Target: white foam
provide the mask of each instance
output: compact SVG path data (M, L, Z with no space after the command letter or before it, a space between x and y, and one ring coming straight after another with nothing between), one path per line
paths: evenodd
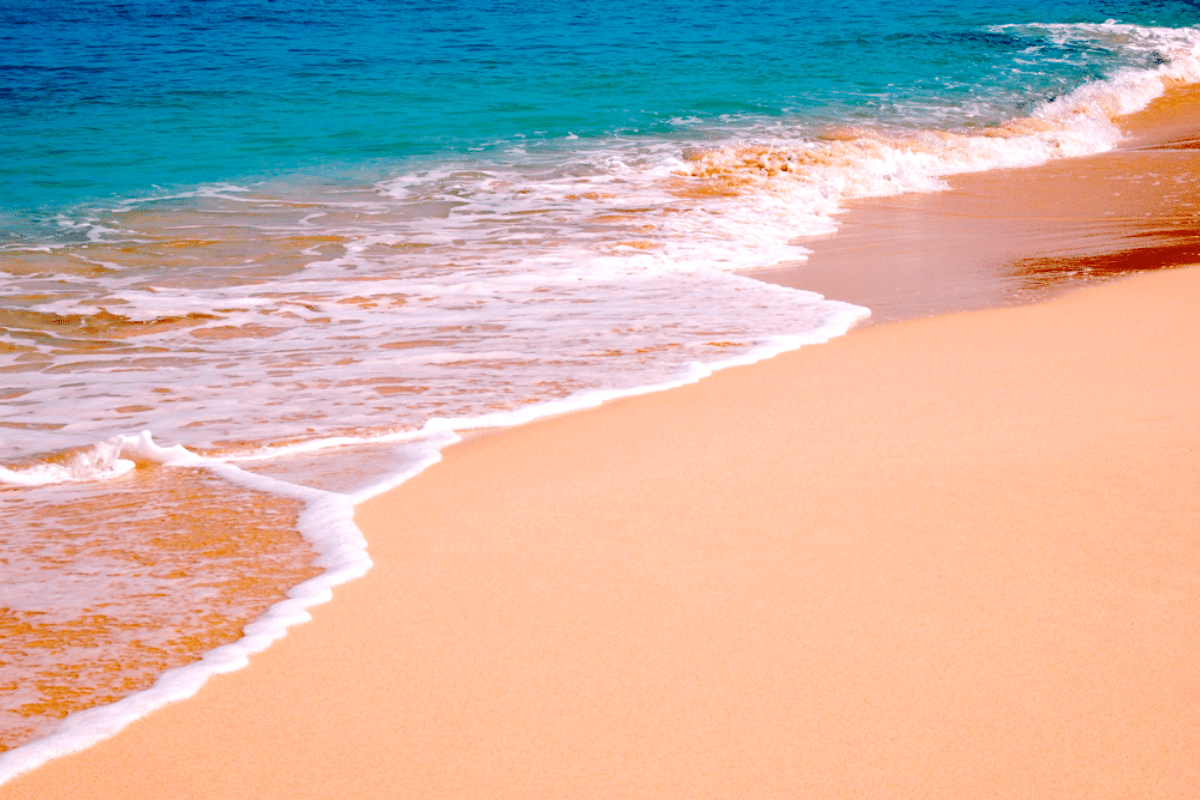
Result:
M112 479L125 474L135 467L135 462L120 457L122 442L119 437L76 450L53 461L38 461L20 466L0 467L0 485L22 486L29 487Z

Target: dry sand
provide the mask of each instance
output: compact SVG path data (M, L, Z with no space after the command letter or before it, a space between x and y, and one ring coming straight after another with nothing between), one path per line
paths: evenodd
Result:
M106 742L0 786L0 798L605 798L1182 798L1200 793L1200 275L1190 268L1139 275L1035 305L942 316L867 329L751 367L728 370L698 384L471 440L450 450L444 463L358 510L377 566L242 671L213 679L195 699L159 711Z

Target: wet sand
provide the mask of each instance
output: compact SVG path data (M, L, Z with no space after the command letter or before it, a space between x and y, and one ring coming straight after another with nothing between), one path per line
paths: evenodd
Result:
M877 325L758 365L725 371L699 384L472 439L449 450L444 463L358 510L376 567L240 672L216 677L193 700L160 710L95 748L59 759L0 788L0 798L396 798L1187 797L1200 785L1200 523L1200 358L1200 266L1127 277L1033 304ZM1074 271L1079 257L1142 259L1135 247L1070 248L1078 229L1065 227L1056 250L1015 247L1011 264L1043 263L1054 275ZM1189 173L1179 160L1167 175L1184 189L1148 219L1187 218ZM985 225L997 247L1015 234ZM1178 134L1162 152L1186 152Z
M1123 273L1200 261L1200 87L1176 87L1143 112L1123 119L1121 126L1128 136L1116 151L1085 158L1056 161L1034 168L998 170L950 177L946 192L857 201L838 221L838 234L795 242L813 251L807 260L753 273L758 279L813 291L872 308L872 324L959 311L1022 304Z

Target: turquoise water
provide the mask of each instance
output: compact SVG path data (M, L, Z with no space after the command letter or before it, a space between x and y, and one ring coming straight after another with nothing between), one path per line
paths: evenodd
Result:
M1176 2L856 2L842 5L807 0L724 3L664 2L311 2L302 0L77 2L22 2L0 1L0 205L12 222L78 202L217 181L243 181L284 174L383 176L416 158L500 147L516 138L554 141L573 133L579 137L681 135L698 121L731 124L745 116L798 121L864 119L904 125L991 125L1037 102L1148 56L1080 42L1052 45L1027 36L986 30L991 25L1031 22L1121 22L1176 27L1197 22L1195 5Z

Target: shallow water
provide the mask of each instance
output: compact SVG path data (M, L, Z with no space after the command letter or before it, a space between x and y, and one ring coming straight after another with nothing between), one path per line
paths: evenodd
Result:
M205 651L240 637L242 628L283 597L284 590L322 572L311 564L316 554L296 530L298 501L250 491L221 480L204 469L141 469L112 483L85 483L28 490L0 489L6 527L3 568L6 580L0 587L0 678L7 714L0 726L0 751L47 732L66 714L110 702L149 685L165 670L192 662Z
M1200 81L1200 33L1190 4L1025 3L860 3L842 11L814 3L640 7L629 4L212 3L0 4L5 46L0 80L0 193L0 468L6 655L0 656L0 730L11 745L52 730L62 712L142 688L159 671L237 637L242 625L310 576L311 552L299 540L348 523L350 503L433 458L425 439L448 428L511 423L622 393L694 379L712 368L837 336L864 316L866 309L744 277L741 272L805 258L805 237L835 232L843 204L856 198L941 190L945 176L1105 151L1119 139L1111 117L1140 108L1170 83ZM315 545L332 574L357 558L357 544L330 537ZM130 643L177 653L171 662L131 656ZM337 510L303 523L304 511L327 501ZM42 636L29 614L62 627ZM209 535L241 547L234 561ZM36 643L71 640L71 653ZM215 578L222 568L254 579Z

